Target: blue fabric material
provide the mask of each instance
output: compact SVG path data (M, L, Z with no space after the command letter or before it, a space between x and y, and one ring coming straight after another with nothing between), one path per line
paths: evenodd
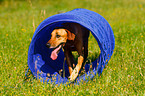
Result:
M31 42L29 47L28 56L28 65L31 71L34 75L36 78L40 78L44 83L44 81L49 82L56 84L64 83L68 82L67 77L68 79L69 74L66 62L64 62L64 54L62 50L60 52L58 55L58 56L57 60L52 60L50 57L52 50L47 48L45 45L49 39L50 39L52 30L56 27L61 27L62 25L60 24L67 22L73 22L78 23L86 28L91 31L91 32L97 41L100 48L101 52L99 56L96 60L92 62L93 67L93 71L89 71L89 64L86 64L85 66L86 72L87 73L77 78L77 83L78 83L82 80L87 81L89 77L91 80L97 73L100 74L101 74L105 66L108 62L112 55L115 45L115 41L113 32L108 22L100 15L99 14L89 10L85 9L75 9L73 10L68 12L55 15L52 16L45 19L37 28L34 34ZM63 68L63 63L65 63L64 67L65 69L65 77L63 76L64 72L60 70L64 69Z

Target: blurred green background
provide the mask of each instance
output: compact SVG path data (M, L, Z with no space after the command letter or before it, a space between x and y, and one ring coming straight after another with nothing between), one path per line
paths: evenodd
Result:
M62 95L89 95L93 96L100 95L98 96L115 95L131 95L145 96L145 73L145 65L145 28L145 0L70 0L72 1L64 0L0 0L0 67L0 94L2 95L49 95L55 96ZM103 16L107 20L111 26L114 32L115 38L115 48L114 53L105 69L104 70L101 76L97 76L92 80L88 82L82 81L82 84L78 85L73 85L73 84L66 86L62 85L58 86L54 86L51 84L43 83L38 80L34 79L31 73L28 79L25 78L25 72L28 68L27 63L27 58L29 45L34 32L37 27L42 21L48 17L62 12L66 12L77 8L83 8L91 10L96 12ZM97 45L94 47L92 47L96 42L92 36L90 36L89 41L89 59L91 60L96 57L99 52L99 50L96 51Z

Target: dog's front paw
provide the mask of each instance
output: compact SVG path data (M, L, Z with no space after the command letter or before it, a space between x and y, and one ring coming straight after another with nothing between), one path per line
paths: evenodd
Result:
M77 77L79 72L78 72L77 68L75 68L69 78L71 80L69 81L74 81Z

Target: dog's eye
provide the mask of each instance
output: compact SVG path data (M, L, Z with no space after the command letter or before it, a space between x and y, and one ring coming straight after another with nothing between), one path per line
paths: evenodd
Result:
M57 34L56 37L59 38L61 36Z

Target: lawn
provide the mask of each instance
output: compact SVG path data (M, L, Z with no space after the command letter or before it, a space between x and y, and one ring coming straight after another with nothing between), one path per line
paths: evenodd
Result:
M0 94L9 96L10 95L45 95L59 96L70 95L89 95L94 96L98 95L103 96L110 95L114 96L125 95L132 95L145 96L145 1L143 0L74 0L70 1L66 0L22 0L0 0L0 67ZM48 84L40 82L40 80L33 79L32 74L27 80L25 77L25 73L28 67L27 61L28 49L34 32L38 25L46 18L53 15L57 14L61 12L66 12L76 8L83 8L91 10L96 12L103 16L107 20L111 26L113 30L115 37L115 49L112 57L101 75L102 76L96 76L94 79L79 85L73 85L73 84L66 86L62 85L58 86L53 86L52 84ZM97 55L95 48L90 45L97 43L91 35L89 39L90 44L89 49L89 59L93 58L99 54L99 49Z

